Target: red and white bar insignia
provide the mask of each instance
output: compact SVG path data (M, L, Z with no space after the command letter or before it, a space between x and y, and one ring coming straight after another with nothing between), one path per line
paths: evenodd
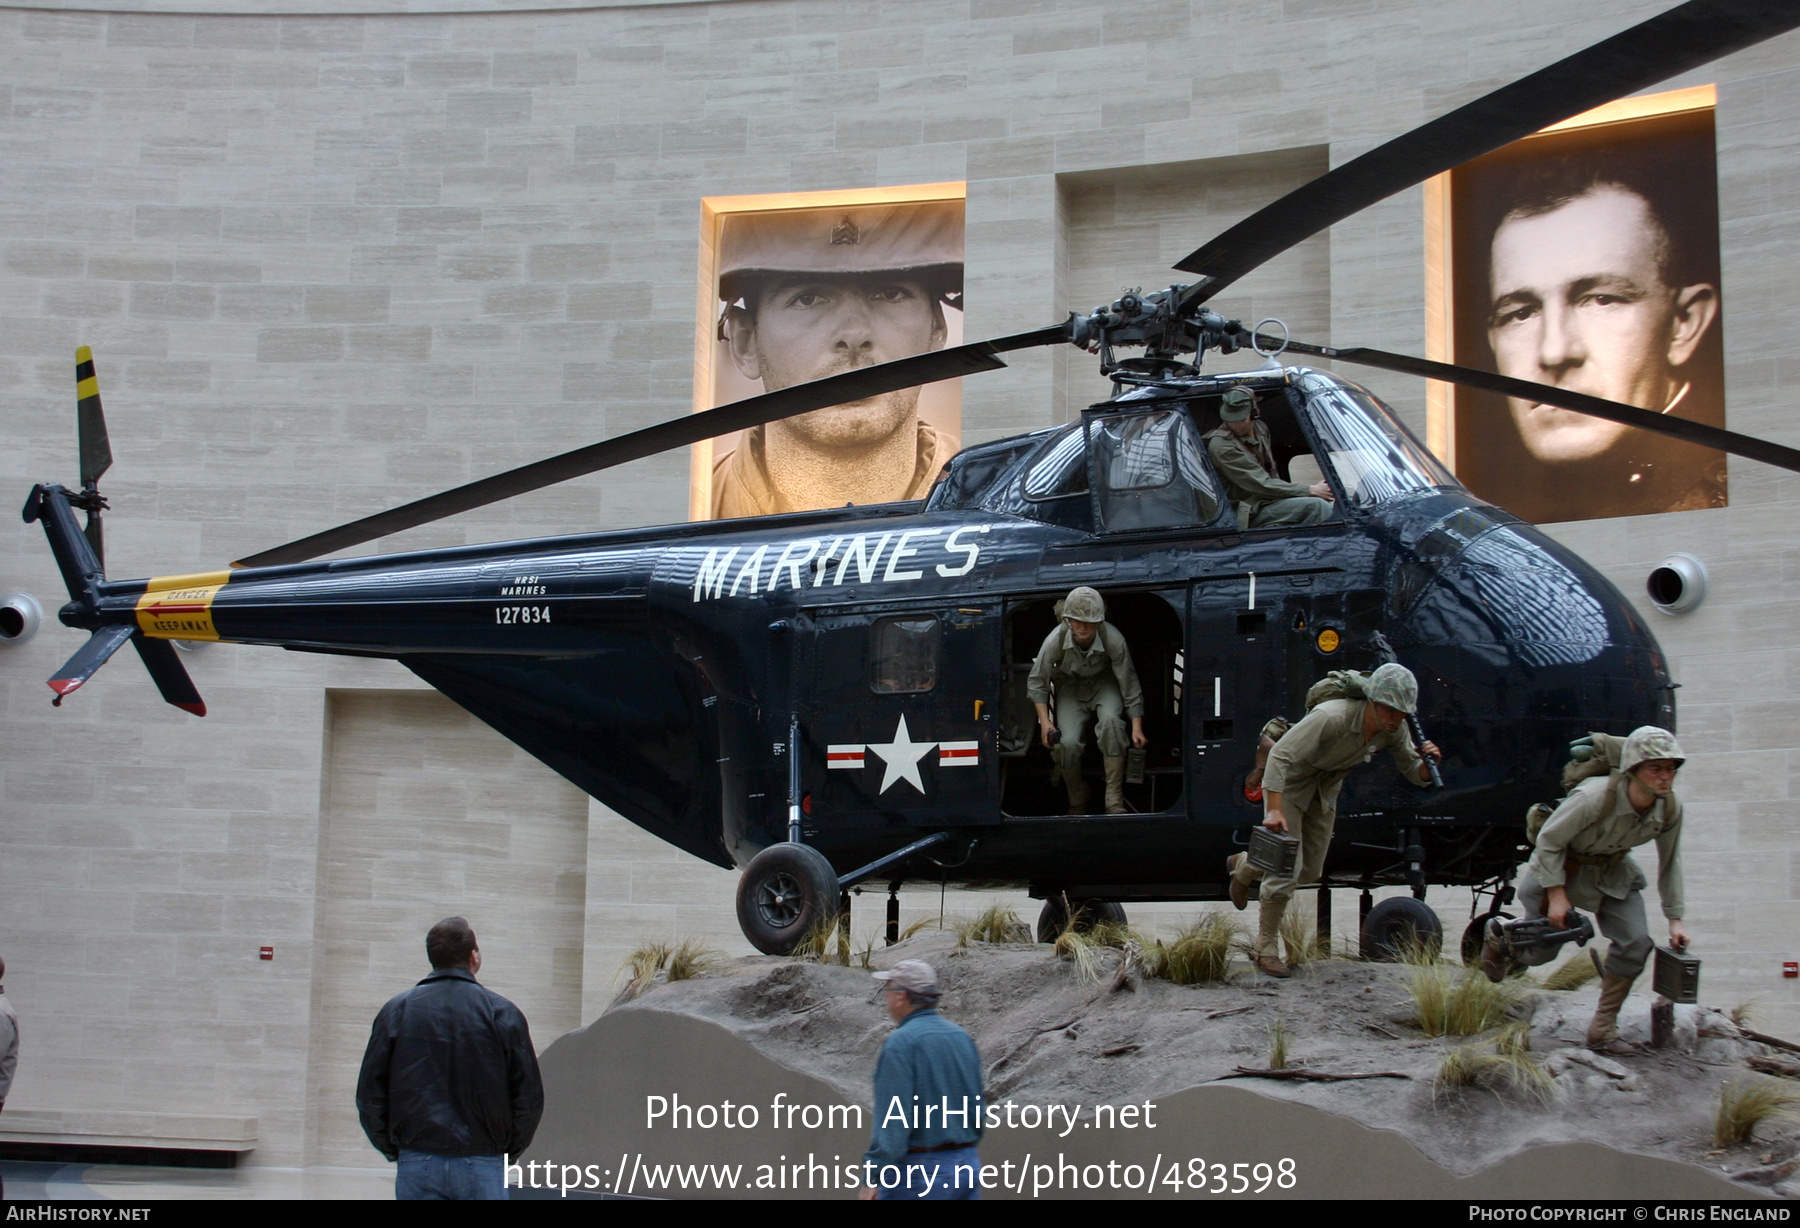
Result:
M865 749L863 744L834 744L827 747L827 769L859 769L863 767Z
M938 765L942 767L965 766L979 766L979 741L963 741L961 742L940 742L938 748L939 752Z

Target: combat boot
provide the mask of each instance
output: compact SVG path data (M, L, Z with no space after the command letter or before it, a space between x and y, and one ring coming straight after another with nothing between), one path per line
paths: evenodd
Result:
M1613 1054L1632 1054L1641 1052L1640 1048L1620 1039L1617 1027L1617 1016L1636 979L1606 974L1602 974L1600 995L1595 1014L1587 1030L1586 1039L1587 1047L1594 1051Z
M1483 930L1484 936L1480 965L1485 976L1492 982L1497 984L1503 981L1512 970L1512 961L1505 942L1501 918L1491 916Z
M1262 972L1273 977L1284 978L1291 976L1291 971L1279 957L1281 920L1285 910L1285 900L1265 900L1261 902L1259 921L1259 931L1253 963Z
M1069 814L1074 815L1084 815L1088 813L1089 795L1089 788L1084 778L1078 769L1064 768L1063 775L1069 798Z
M1123 792L1125 765L1124 756L1104 758L1104 765L1106 788L1105 796L1106 814L1122 814L1127 812Z
M1227 863L1229 878L1229 898L1234 907L1239 911L1245 910L1249 901L1249 882L1244 872L1246 868L1247 854L1240 852L1229 857Z

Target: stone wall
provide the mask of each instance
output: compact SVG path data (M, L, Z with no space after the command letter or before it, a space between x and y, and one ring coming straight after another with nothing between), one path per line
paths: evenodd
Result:
M73 349L94 347L118 462L107 478L109 569L117 577L192 571L514 464L684 413L690 406L700 197L967 180L969 337L1033 328L1130 286L1166 284L1170 259L1294 182L1664 7L1656 2L1484 4L1292 0L1276 5L1066 0L753 0L536 11L327 15L330 0L294 0L288 16L157 12L0 1L0 475L13 488L74 477ZM495 907L512 884L524 912L479 914L494 983L532 1005L541 1043L603 1006L616 962L641 937L695 933L738 951L730 875L681 857L563 786L389 666L218 644L187 658L213 714L200 722L164 706L128 653L57 712L42 682L82 641L52 618L32 643L0 652L0 945L26 1037L16 1104L259 1115L258 1163L365 1162L343 1101L343 1062L359 1017L423 969L408 950L436 914ZM1734 461L1731 509L1557 527L1633 596L1656 558L1687 548L1713 568L1713 597L1685 620L1650 614L1682 681L1692 916L1714 1001L1763 998L1767 1027L1800 1031L1800 997L1778 971L1795 931L1800 643L1790 616L1800 565L1790 530L1800 478ZM1800 163L1800 40L1788 36L1668 84L1717 83L1731 427L1790 442ZM1423 349L1422 193L1414 189L1351 220L1233 288L1239 311L1280 315L1319 341ZM456 774L463 796L517 788L530 804L486 801L461 884L438 869L367 897L390 906L372 921L346 905L345 839L381 818L396 780ZM680 520L687 512L687 457L674 453L385 540L389 550ZM1036 352L964 390L965 441L992 439L1066 417L1098 386L1081 354ZM35 526L0 534L0 584L58 606L62 587ZM1367 376L1423 433L1425 393L1415 380ZM427 821L424 791L405 801L406 823ZM936 909L923 892L909 896L908 918Z

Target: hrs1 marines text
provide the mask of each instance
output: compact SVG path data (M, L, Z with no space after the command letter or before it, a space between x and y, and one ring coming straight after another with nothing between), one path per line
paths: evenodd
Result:
M827 1190L903 1184L898 1172L884 1174L865 1161L846 1162L838 1155L827 1165L809 1154L805 1162L766 1164L661 1164L630 1153L621 1155L617 1168L539 1161L507 1164L507 1185L522 1188L650 1194L678 1190ZM1086 1190L1252 1194L1298 1186L1297 1165L1287 1157L1275 1163L1210 1163L1199 1157L1158 1156L1151 1163L1072 1163L1059 1154L1053 1162L1011 1161L972 1168L961 1177L985 1190L1004 1189L1032 1196ZM1049 1129L1066 1138L1076 1128L1157 1129L1155 1103L1083 1106L983 1102L977 1096L962 1103L904 1104L897 1096L884 1109L884 1125ZM679 1096L646 1096L645 1129L700 1130L806 1129L866 1129L862 1106L803 1104L778 1093L770 1105L684 1103Z

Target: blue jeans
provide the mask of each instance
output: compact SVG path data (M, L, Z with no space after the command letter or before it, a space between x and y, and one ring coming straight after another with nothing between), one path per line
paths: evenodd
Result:
M905 1181L895 1189L877 1185L877 1199L897 1201L980 1200L979 1180L980 1165L975 1144L939 1152L906 1154L900 1165Z
M504 1185L504 1162L501 1156L453 1157L403 1149L398 1158L395 1192L396 1200L505 1200L510 1197Z

